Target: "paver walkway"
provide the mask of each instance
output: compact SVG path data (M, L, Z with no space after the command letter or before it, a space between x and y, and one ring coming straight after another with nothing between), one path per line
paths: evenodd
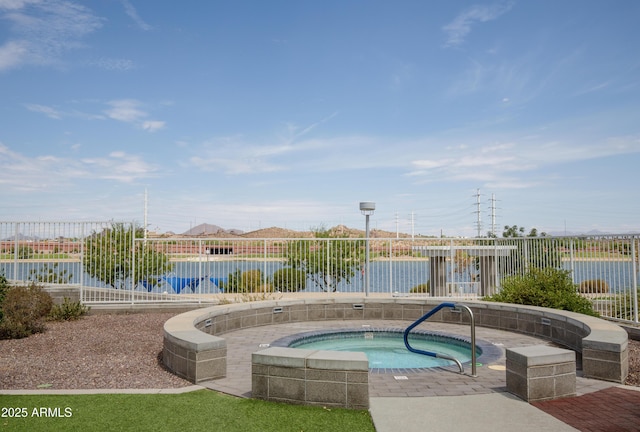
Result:
M385 373L371 373L369 377L369 397L403 397L472 395L506 391L506 385L504 348L541 344L547 344L545 340L520 334L476 326L476 337L502 348L503 354L500 358L490 364L483 364L477 368L477 377L469 376L470 371L466 370L464 375L456 372L437 369L408 373L404 371ZM342 320L340 321L320 321L293 323L256 327L230 332L223 335L227 342L227 378L200 383L206 387L219 391L239 396L250 397L251 391L251 354L264 348L276 340L293 334L324 329L360 328L364 325L388 328L406 328L412 322L392 320ZM469 337L470 326L438 323L423 323L417 329L436 331ZM608 387L613 384L601 381L577 378L578 395Z

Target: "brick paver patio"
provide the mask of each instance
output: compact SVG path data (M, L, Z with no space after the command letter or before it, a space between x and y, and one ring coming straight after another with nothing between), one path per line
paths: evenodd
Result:
M370 373L369 397L454 396L506 392L506 384L504 348L524 346L549 343L545 340L525 335L480 327L476 327L476 337L493 344L503 349L503 355L491 364L483 364L477 368L477 377L470 376L470 368L466 369L464 375L454 370L435 369L421 372L392 371L388 373ZM200 384L215 390L239 396L251 397L251 354L262 349L276 340L293 334L324 329L361 328L364 324L374 327L405 328L412 323L405 321L383 320L364 321L358 320L322 321L292 323L249 328L227 333L222 335L227 341L227 377ZM436 331L469 337L470 333L470 326L438 323L422 323L418 329ZM582 394L610 387L611 383L577 377L577 393Z

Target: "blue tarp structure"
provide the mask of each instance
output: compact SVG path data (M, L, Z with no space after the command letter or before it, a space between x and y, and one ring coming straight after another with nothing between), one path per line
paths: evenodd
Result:
M189 277L185 278L173 276L169 277L163 276L164 280L171 285L175 292L178 294L184 289L188 287L194 292L203 278L197 278Z
M188 277L166 276L162 276L162 279L141 280L140 282L147 291L150 292L163 280L170 285L177 294L179 294L187 288L191 288L194 293L202 280L206 279L208 277ZM227 283L227 278L209 277L209 280L217 287L219 287L219 283ZM221 292L225 291L221 288L219 288Z
M159 280L147 281L149 280L144 280L140 281L144 287L148 292L151 292L154 287L159 283Z

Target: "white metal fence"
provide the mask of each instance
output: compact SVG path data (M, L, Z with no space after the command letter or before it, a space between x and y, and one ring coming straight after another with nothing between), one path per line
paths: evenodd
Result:
M592 300L596 309L604 316L638 323L638 252L640 236L620 235L573 237L450 239L429 238L409 239L370 239L370 263L365 265L365 239L306 238L302 239L194 238L144 238L132 223L96 222L0 222L0 270L9 280L78 286L84 303L125 302L129 303L215 301L222 293L233 294L278 292L355 293L371 295L424 296L475 298L496 293L505 277L524 274L531 267L554 267L569 270L578 291ZM369 287L365 286L368 272Z

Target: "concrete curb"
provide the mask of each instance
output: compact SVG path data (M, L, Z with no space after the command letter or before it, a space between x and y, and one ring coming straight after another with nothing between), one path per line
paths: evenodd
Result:
M0 395L79 395L102 394L181 394L205 389L207 388L197 385L193 385L180 388L158 389L66 389L20 390L0 390Z

